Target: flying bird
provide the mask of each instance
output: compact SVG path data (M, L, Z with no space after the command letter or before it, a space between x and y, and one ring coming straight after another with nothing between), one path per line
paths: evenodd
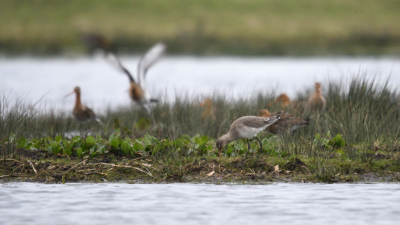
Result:
M130 82L129 93L130 98L144 110L150 114L151 112L150 103L158 102L158 100L151 98L145 87L145 82L146 74L150 67L156 63L161 57L164 53L166 49L166 45L162 43L159 43L155 45L140 58L138 65L137 80L135 80L130 72L125 68L117 57L111 53L107 53L107 59L113 64L120 70L128 76Z

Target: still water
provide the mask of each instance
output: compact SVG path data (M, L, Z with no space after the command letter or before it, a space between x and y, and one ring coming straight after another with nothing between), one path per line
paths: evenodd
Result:
M400 84L400 58L392 57L379 57L351 58L347 57L321 58L312 57L308 58L274 57L214 57L168 56L163 58L148 71L146 86L151 95L162 100L173 101L176 95L187 95L200 98L210 96L214 93L226 94L233 97L248 97L260 91L267 93L274 91L278 94L284 92L291 97L295 97L297 92L303 92L307 89L311 90L316 81L322 82L323 91L327 90L325 84L329 81L346 81L357 76L365 76L370 79L375 78L381 83L389 79L391 88L397 88ZM96 110L104 109L109 106L113 107L131 104L127 91L129 87L128 78L113 67L101 57L84 57L69 58L65 57L43 58L26 57L14 58L0 58L0 94L5 94L11 100L22 98L27 102L35 102L44 96L41 104L47 108L55 108L71 110L75 100L72 96L68 98L63 98L77 86L81 86L83 103ZM120 57L122 62L135 76L139 57L133 56Z
M0 185L0 224L148 224L300 224L399 224L400 218L400 184L286 184L282 183L266 185L220 185L198 184L131 184L115 183L93 184L67 184L5 183Z

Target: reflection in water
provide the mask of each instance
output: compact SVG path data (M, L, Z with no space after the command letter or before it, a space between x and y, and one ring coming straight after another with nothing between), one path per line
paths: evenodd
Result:
M0 185L0 224L56 224L224 224L279 224L355 224L396 224L400 218L400 186L396 184L291 184L251 185L217 185L195 184L124 184L120 183L98 184L62 184L51 185L32 183L8 183Z
M370 78L376 77L382 82L390 76L390 86L395 87L400 86L400 61L396 58L254 58L232 57L165 57L148 71L146 82L149 92L155 97L161 96L161 99L173 100L176 94L196 96L209 96L216 92L229 94L235 97L240 96L248 96L260 91L269 93L275 89L278 95L283 92L287 93L292 99L298 91L302 91L306 88L312 91L315 81L321 81L323 86L327 80L339 80L365 74ZM64 95L71 91L74 86L81 86L83 103L96 110L103 109L107 106L127 105L131 104L127 92L129 87L126 76L113 68L102 58L0 58L0 91L10 95L10 99L15 99L19 96L23 96L29 101L35 102L46 93L52 91L43 99L47 107L55 107L65 109L69 111L73 108L74 98L63 99ZM139 57L122 57L121 61L130 71L135 72ZM323 87L324 91L328 90Z

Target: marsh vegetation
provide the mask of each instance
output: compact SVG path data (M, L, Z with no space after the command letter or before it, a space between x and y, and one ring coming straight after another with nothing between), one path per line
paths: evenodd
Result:
M145 176L152 181L161 181L176 176L182 181L190 181L183 177L195 176L197 181L213 172L210 176L231 180L239 179L272 179L280 174L294 180L313 181L352 181L363 180L358 175L366 176L376 172L378 177L388 177L392 180L399 179L400 165L400 152L399 101L398 94L386 85L378 85L372 80L357 78L347 83L333 82L322 85L327 104L326 110L317 114L308 112L301 107L284 108L277 103L267 109L272 112L283 110L299 117L310 119L310 126L299 128L296 132L276 136L265 132L259 135L264 147L261 152L252 155L258 148L257 142L252 142L250 154L244 155L248 144L243 140L238 140L225 147L221 160L217 158L218 152L215 146L215 139L227 132L232 121L244 115L256 115L276 98L274 93L261 93L254 97L234 100L223 96L210 96L209 104L201 104L205 99L195 100L178 96L173 103L161 102L153 107L154 119L138 108L126 108L110 109L100 117L104 124L100 125L94 121L89 123L77 123L68 112L47 112L36 109L34 105L24 105L22 101L11 105L3 96L0 113L0 143L2 158L2 174L9 176L13 174L29 174L40 178L26 160L30 160L40 165L44 163L54 165L62 171L63 166L68 170L83 160L94 176L107 176L106 167L119 168L128 173L127 180ZM304 100L311 92L298 93L298 101ZM120 171L117 179L124 179L124 174Z

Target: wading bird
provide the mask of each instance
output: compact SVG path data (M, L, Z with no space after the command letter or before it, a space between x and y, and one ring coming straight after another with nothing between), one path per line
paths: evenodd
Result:
M309 97L306 103L307 108L312 111L316 112L324 110L326 106L326 102L324 97L323 97L321 88L321 84L317 82L315 85L315 89L313 94Z
M131 99L136 103L144 110L148 113L151 113L150 103L158 102L158 100L151 98L149 94L145 88L145 77L148 70L153 64L157 62L160 57L162 56L165 51L166 47L163 43L159 43L154 46L139 60L138 67L138 81L136 82L130 72L125 68L117 57L109 52L107 59L114 64L114 65L128 76L130 83L129 94Z
M71 93L65 96L66 97L67 97L73 94L76 94L76 98L75 105L73 109L73 115L78 121L83 122L89 121L91 120L95 120L100 123L102 122L96 117L96 116L92 109L91 109L88 107L87 107L81 103L81 92L80 87L76 86L74 89Z
M305 120L300 118L297 118L291 115L287 114L283 112L279 112L271 114L268 110L261 110L259 114L257 115L260 117L264 117L279 116L280 118L279 120L270 126L267 127L266 130L273 134L280 134L284 133L293 132L298 128L300 127L309 125L309 120Z
M237 139L243 138L247 139L248 147L248 152L250 148L250 144L249 139L256 138L260 145L260 152L262 149L262 145L261 141L257 138L257 134L262 131L269 126L277 121L281 117L277 116L267 117L247 116L239 118L232 123L229 132L216 140L216 146L219 150L219 157L221 157L222 149L229 143Z
M203 107L203 111L201 117L203 119L207 119L211 118L211 119L215 120L215 112L216 111L212 110L212 105L213 103L211 98L207 98L202 102L201 101L200 106Z
M282 94L278 96L276 100L268 105L267 107L269 107L277 103L280 103L282 107L288 107L290 103L290 99L286 94Z

